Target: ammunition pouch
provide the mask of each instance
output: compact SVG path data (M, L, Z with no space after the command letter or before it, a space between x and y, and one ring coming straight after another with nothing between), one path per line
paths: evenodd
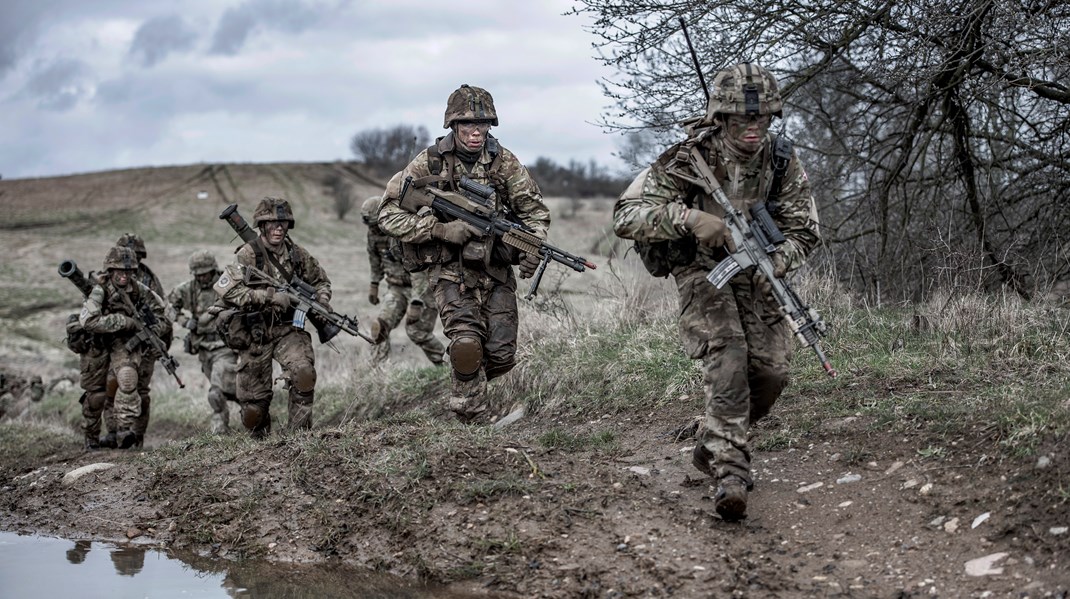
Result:
M261 312L246 312L236 309L226 309L221 312L216 320L217 331L228 348L235 350L246 350L255 343L260 344L266 334L266 324Z
M404 269L410 273L422 271L433 265L449 262L456 259L457 255L456 251L447 244L437 241L433 241L417 244L402 242L395 238L391 240L392 247L391 251L398 256Z
M78 324L78 314L73 314L68 317L66 343L69 350L80 355L88 352L96 347L94 341L93 334L86 331Z
M697 243L693 237L688 236L679 239L654 242L644 242L636 241L633 246L644 266L651 275L658 277L667 277L674 267L689 264L694 261L697 255Z

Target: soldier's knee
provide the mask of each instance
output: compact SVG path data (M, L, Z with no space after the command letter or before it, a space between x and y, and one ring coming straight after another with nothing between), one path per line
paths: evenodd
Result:
M135 368L128 366L124 366L119 368L116 374L116 379L118 390L125 393L132 393L137 389L138 379L138 374Z
M250 431L257 431L267 427L265 420L269 419L267 410L258 404L248 403L241 404L241 416L242 422L245 428Z
M293 376L293 381L294 389L300 393L308 393L314 390L317 378L317 375L314 366L310 364L302 365L295 369Z
M467 336L462 336L453 340L449 347L450 361L453 369L460 380L471 380L475 378L482 364L483 352L482 344L478 338Z
M101 411L105 408L107 400L107 395L105 391L95 391L86 393L85 406L95 412Z

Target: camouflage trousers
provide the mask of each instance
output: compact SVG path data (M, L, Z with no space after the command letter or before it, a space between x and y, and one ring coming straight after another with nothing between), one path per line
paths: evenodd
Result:
M115 340L108 350L109 366L109 378L114 378L118 384L112 404L113 408L115 432L130 431L137 433L139 424L147 426L148 416L146 412L143 416L143 407L147 402L147 395L142 395L141 389L147 384L143 382L143 373L147 372L151 378L151 361L143 354L141 346L131 350L126 347L123 341ZM125 367L133 370L136 378L132 389L125 389L122 371ZM148 360L150 367L144 365Z
M433 364L443 364L445 348L433 333L438 317L437 309L434 296L429 287L422 297L424 305L420 318L413 322L408 322L405 317L413 292L412 286L389 284L388 291L382 302L382 307L378 316L382 322L386 331L393 331L405 319L405 332L410 340L419 347ZM390 340L388 336L382 342L373 346L373 363L379 363L388 358L391 350Z
M518 316L515 279L511 276L506 284L493 284L482 287L475 286L469 287L448 279L439 279L434 286L434 292L445 334L450 341L449 353L452 367L450 408L463 419L473 417L486 410L486 383L506 373L514 367L517 344ZM478 342L479 369L474 375L464 376L458 372L458 362L470 359L470 355L465 355L473 339Z
M102 417L106 409L110 411L115 392L109 393L108 383L109 371L109 351L102 349L93 348L79 356L80 380L80 386L84 392L81 398L83 422L82 427L87 440L95 441L100 437Z
M271 429L270 406L273 394L272 361L278 362L288 383L289 396L288 401L288 429L310 428L316 378L315 361L310 334L287 323L273 324L261 343L239 352L236 373L236 395L241 406L243 426L257 437L266 435Z
M730 474L740 476L750 488L753 484L750 470L751 455L747 440L750 425L767 415L787 384L789 364L792 348L790 331L774 303L757 290L749 270L734 277L722 290L706 281L706 269L692 268L675 274L680 300L680 333L683 346L689 357L702 362L705 397L705 419L699 441L712 456L709 464L718 479Z
M236 385L238 353L226 346L215 349L201 349L197 355L201 364L202 372L209 381L208 402L213 412L212 421L212 432L219 433L229 431L229 412L228 401L237 403Z

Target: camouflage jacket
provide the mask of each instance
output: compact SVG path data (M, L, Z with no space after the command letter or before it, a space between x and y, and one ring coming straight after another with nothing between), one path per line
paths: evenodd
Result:
M653 165L641 171L617 201L613 210L614 232L623 238L647 242L677 239L690 235L684 223L688 206L722 216L723 211L714 200L691 184L668 173L680 143L664 153ZM695 143L717 177L732 204L749 216L749 208L765 198L773 173L771 162L773 135L768 134L761 150L752 156L741 156L725 146L716 132L708 129L686 143ZM774 220L788 241L780 246L790 271L799 268L820 241L816 206L803 165L794 152L783 181ZM712 249L700 245L694 262L704 268L711 268L726 255L723 248ZM690 170L690 165L675 165L684 170Z
M158 276L143 262L139 262L136 278L142 284L150 289L158 295L161 301L166 297L166 293Z
M182 283L170 292L167 298L171 308L174 312L176 322L185 322L184 326L190 330L190 342L193 347L206 351L214 350L226 346L215 329L215 321L219 310L208 310L220 300L212 285L205 287L200 286L195 278ZM184 321L183 310L190 314L188 322Z
M492 186L496 191L497 201L514 213L524 223L544 239L550 223L550 214L537 184L523 165L512 152L498 144L496 138L489 136L477 161L469 169L456 155L452 133L437 140L434 147L441 156L440 189L454 190L462 174L477 182ZM413 214L400 207L399 197L403 182L410 176L415 180L433 176L430 149L425 149L388 183L379 212L379 227L386 233L406 243L421 245L447 245L431 238L432 226L441 221L432 213ZM487 272L465 265L455 259L456 247L449 251L442 252L443 260L434 266L429 273L432 283L441 277L473 286L488 283ZM511 268L506 264L501 271L491 274L501 283L504 272L511 278Z
M405 270L399 259L395 257L391 249L391 237L383 232L376 224L368 225L367 242L368 257L371 273L371 283L376 284L385 278L388 284L409 287L412 283L410 274Z
M79 322L86 331L94 334L111 335L113 339L126 339L133 335L136 331L127 327L127 317L142 320L140 313L146 308L155 317L156 323L150 329L160 337L171 335L172 323L167 317L164 305L158 300L158 296L137 280L133 281L129 291L124 293L114 286L109 278L105 275L98 278L90 294L85 301L79 317ZM130 305L125 301L124 295L130 299Z
M331 283L326 273L317 260L305 249L286 237L278 249L273 250L267 243L261 243L258 239L243 245L236 251L236 263L227 266L213 288L226 304L237 307L257 310L266 308L254 304L250 298L250 290L257 288L267 288L268 284L257 281L247 282L246 267L256 267L282 282L289 283L293 274L316 289L317 293L324 292L328 301L331 295ZM265 253L269 251L279 264L292 272L281 273L265 254L262 264L258 264L257 251L252 244L257 244Z

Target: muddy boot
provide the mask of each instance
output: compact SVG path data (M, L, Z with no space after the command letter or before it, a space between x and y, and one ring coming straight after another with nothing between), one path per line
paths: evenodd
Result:
M108 432L106 435L99 440L99 447L104 448L108 448L113 449L118 447L118 445L116 433L112 432Z
M88 451L93 451L101 449L101 444L95 435L87 435L85 438L85 449Z
M733 475L727 475L721 479L715 496L715 509L724 521L736 521L746 518L747 496L747 485L740 477Z
M141 449L144 444L144 434L140 433L135 433L135 440L132 448L137 449Z
M127 430L123 430L118 432L116 436L118 448L123 449L130 449L137 441L137 435L133 431Z
M225 412L213 412L210 418L210 430L212 434L225 434L229 432L228 413L224 411Z
M710 464L710 460L714 456L706 447L700 443L695 446L692 457L694 467L711 478L715 477L714 472Z

